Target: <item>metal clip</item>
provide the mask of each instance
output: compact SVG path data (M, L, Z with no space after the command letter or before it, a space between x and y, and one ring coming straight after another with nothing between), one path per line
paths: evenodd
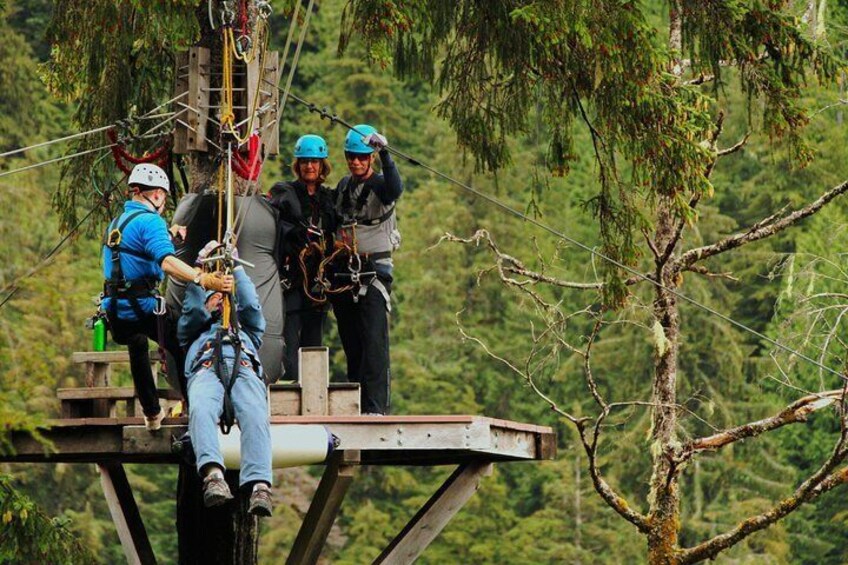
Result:
M164 297L160 295L161 296L156 296L156 305L154 308L153 313L157 316L162 316L166 314L166 302Z
M239 55L246 55L251 50L252 46L252 39L248 36L244 35L240 35L236 40L235 46L237 51Z
M258 0L255 5L259 16L264 19L268 19L272 13L272 7L269 1L265 0Z

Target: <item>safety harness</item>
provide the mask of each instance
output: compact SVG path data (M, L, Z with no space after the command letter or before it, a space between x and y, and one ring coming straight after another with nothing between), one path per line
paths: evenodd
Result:
M131 222L143 214L154 214L148 210L140 210L129 213L120 224L121 215L114 219L107 230L103 243L111 252L111 277L105 280L102 296L110 298L109 310L107 319L117 320L118 300L126 299L139 321L147 315L138 303L140 298L153 298L157 301L153 313L157 318L158 350L162 371L168 373L167 358L164 347L165 339L165 318L166 310L164 298L158 294L159 279L150 277L128 280L124 276L121 261L121 254L126 253L147 260L151 260L149 256L142 252L121 245L124 231Z
M144 214L152 214L152 211L140 210L129 213L119 225L120 216L112 221L106 233L103 243L111 252L111 277L104 281L103 297L110 297L109 315L113 320L117 318L118 299L123 299L128 301L137 318L143 319L146 315L139 303L139 298L159 298L158 289L159 280L151 277L128 280L124 277L121 261L121 254L126 253L147 260L151 258L142 252L126 247L121 246L123 233L127 226L135 219Z

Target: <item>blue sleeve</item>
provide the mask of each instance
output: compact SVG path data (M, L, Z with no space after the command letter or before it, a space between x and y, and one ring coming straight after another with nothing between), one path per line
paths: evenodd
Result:
M371 188L383 204L387 206L396 201L401 195L403 191L403 184L397 168L390 154L387 150L383 149L379 153L382 166L382 173L384 182L377 184Z
M248 334L256 349L260 348L266 325L254 283L242 268L237 268L234 272L240 329Z
M169 255L175 255L175 249L165 222L160 216L151 214L144 220L146 223L142 238L143 248L144 252L158 265Z
M210 320L211 316L205 307L205 291L198 285L191 283L187 285L182 308L182 314L178 322L177 333L180 344L187 348L197 339Z

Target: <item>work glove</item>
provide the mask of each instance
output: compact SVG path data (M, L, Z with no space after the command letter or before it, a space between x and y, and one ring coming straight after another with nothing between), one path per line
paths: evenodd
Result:
M234 281L233 275L224 275L219 272L213 273L202 273L200 277L200 286L204 289L227 293L232 292Z
M373 148L378 151L383 149L388 146L388 142L386 137L378 133L372 133L363 138L363 142L367 145Z
M203 260L210 256L214 250L220 246L220 245L217 241L213 239L206 244L200 251L195 262L197 266L201 265Z

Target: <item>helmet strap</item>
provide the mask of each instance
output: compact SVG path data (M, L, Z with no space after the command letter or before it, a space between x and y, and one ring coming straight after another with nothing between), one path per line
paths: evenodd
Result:
M146 194L149 190L155 190L151 189L143 190L139 188L135 188L135 193L145 200L157 213L161 214L164 203L159 206L155 205L153 202Z

